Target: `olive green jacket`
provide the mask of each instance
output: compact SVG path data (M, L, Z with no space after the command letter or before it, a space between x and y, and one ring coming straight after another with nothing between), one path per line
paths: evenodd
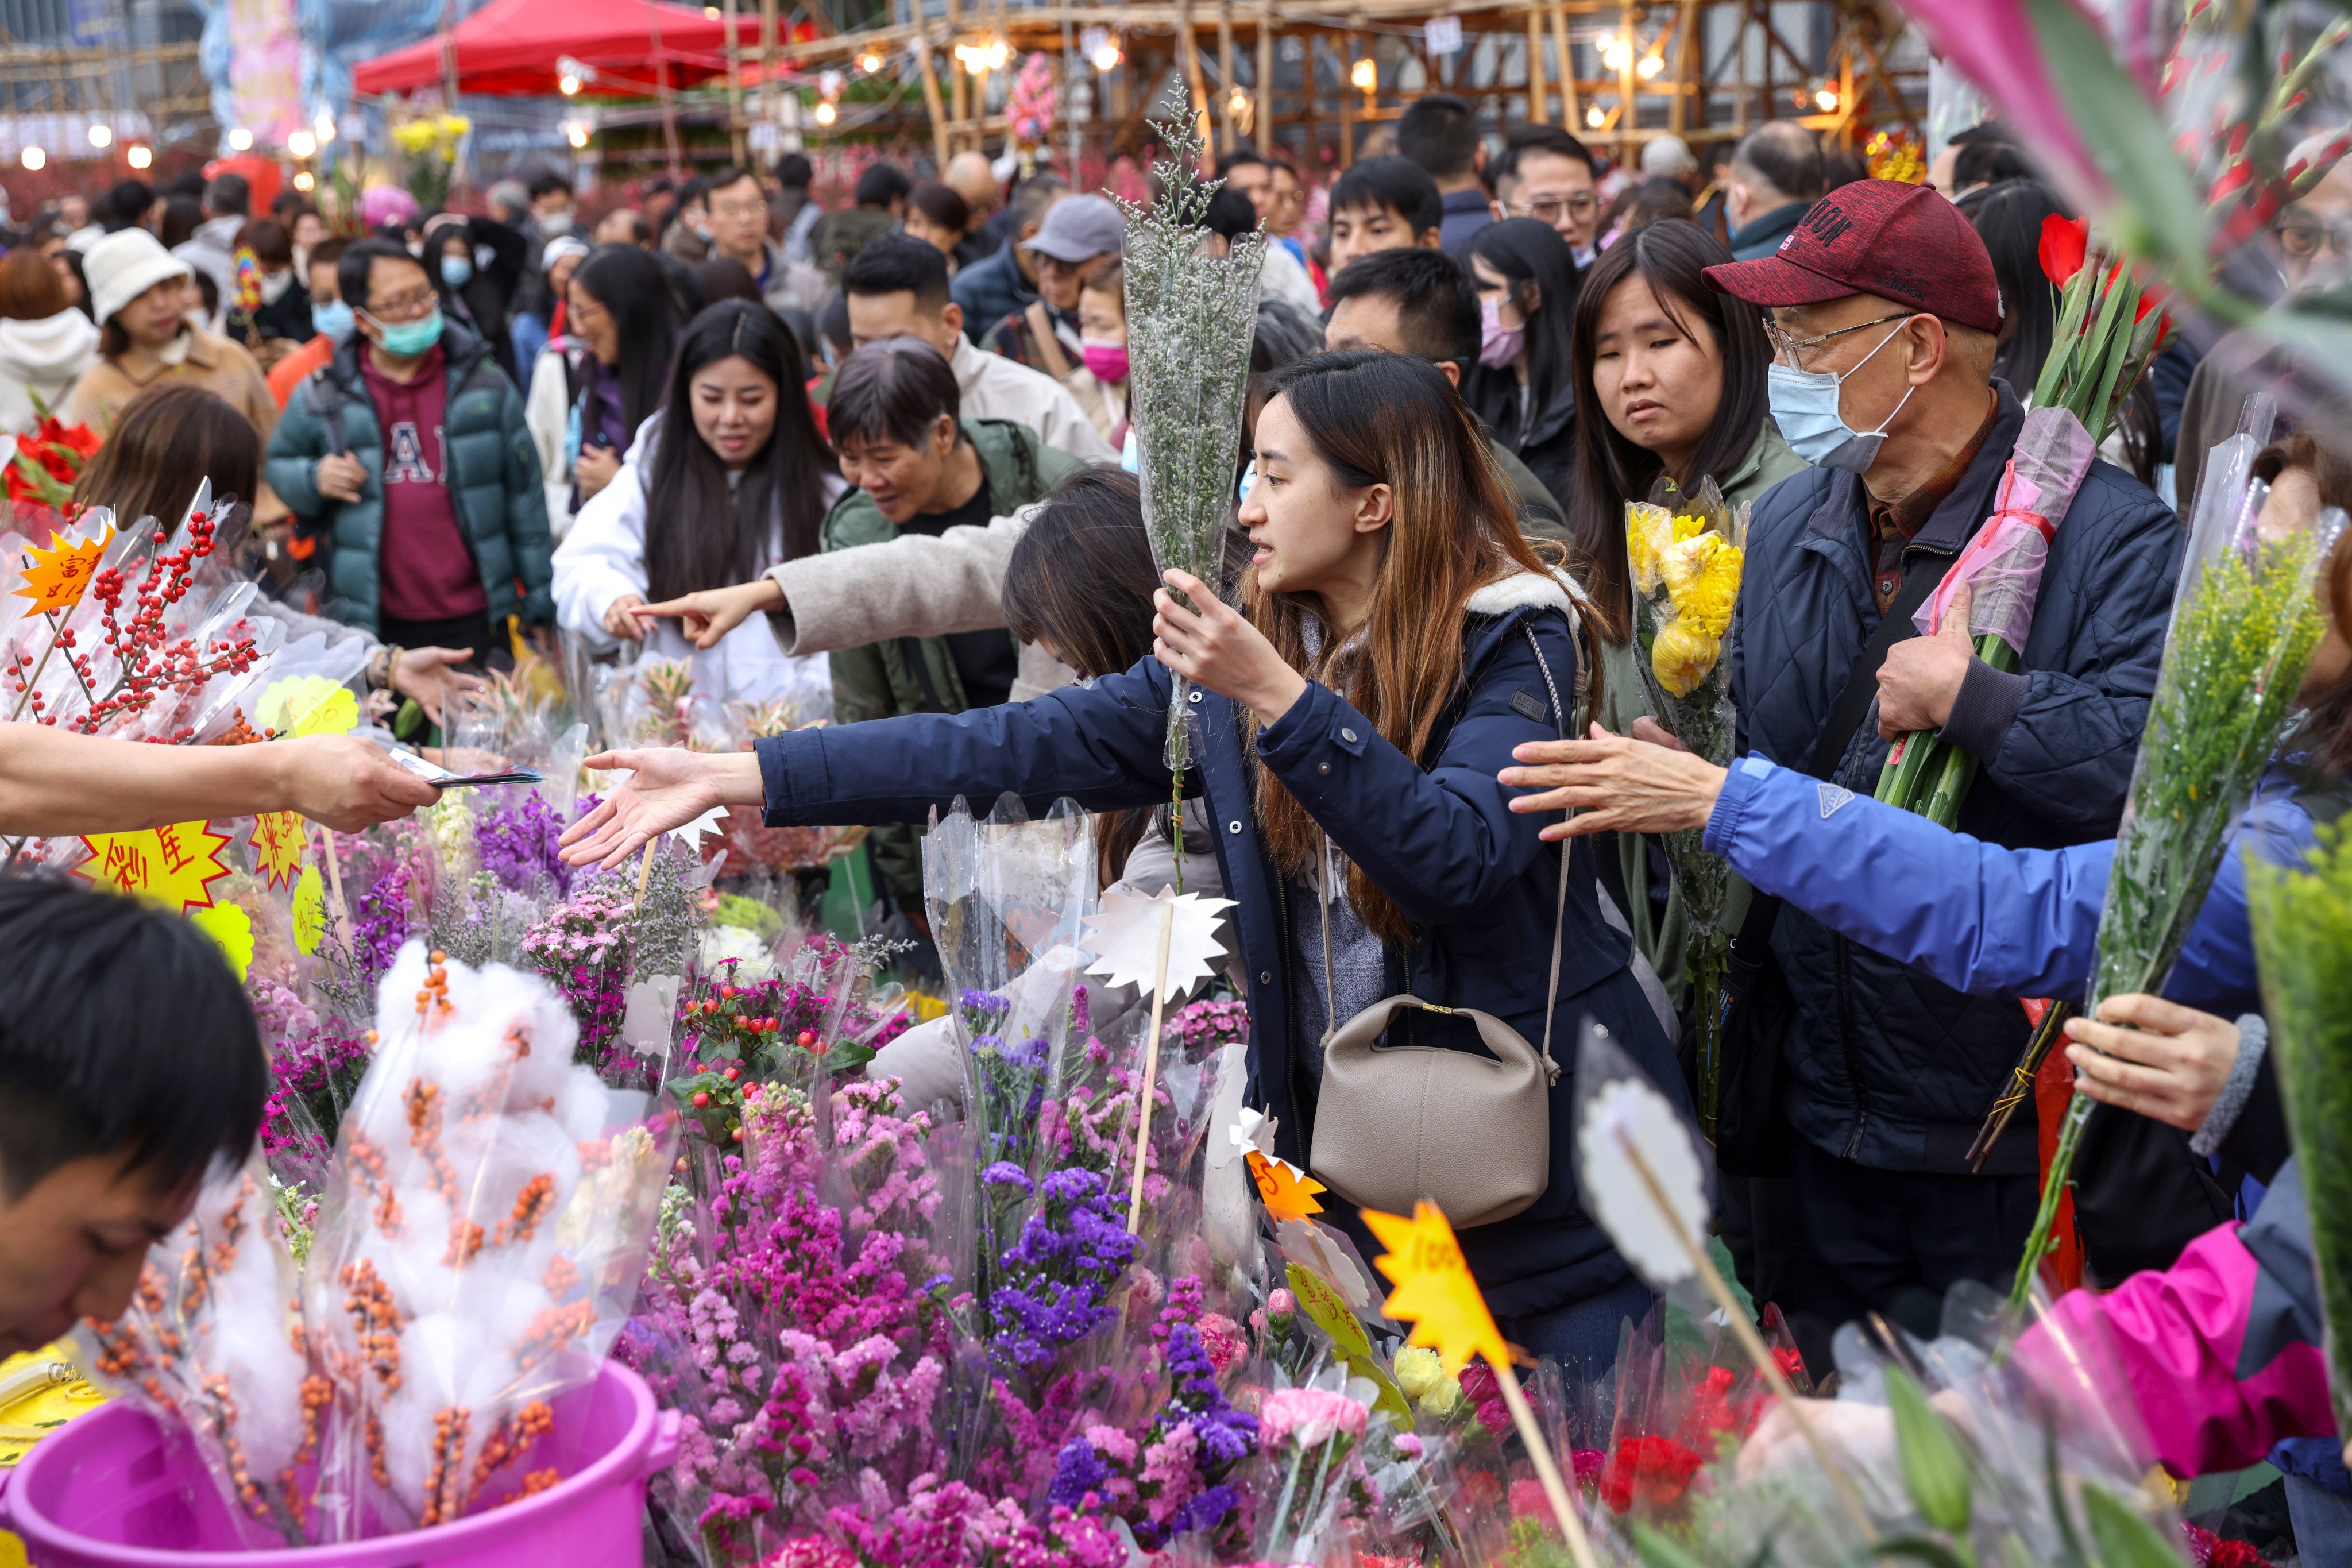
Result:
M830 653L835 723L920 712L962 712L970 704L948 642L935 637L903 637ZM964 434L980 457L992 516L1003 516L1042 499L1061 479L1086 467L1077 458L1042 444L1030 427L1013 421L968 418L961 422ZM838 499L821 524L820 548L826 552L896 539L899 532L862 489L851 489ZM909 826L877 826L869 837L878 872L899 901L919 907L922 885L919 837Z
M1620 834L1616 838L1630 908L1624 911L1637 947L1651 962L1677 1006L1687 1005L1686 948L1689 931L1679 891L1669 888L1662 914L1653 916L1645 842L1640 835ZM1629 734L1635 718L1655 715L1639 665L1638 646L1630 638L1625 644L1599 644L1604 681L1599 720L1612 734ZM1791 450L1768 417L1744 459L1719 484L1727 502L1735 508L1756 502L1772 487L1811 467ZM1747 912L1749 887L1736 876L1732 879L1724 911L1727 931L1736 933Z

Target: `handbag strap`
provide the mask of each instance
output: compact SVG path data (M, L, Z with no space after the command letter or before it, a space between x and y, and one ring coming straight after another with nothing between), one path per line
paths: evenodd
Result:
M1541 1052L1549 1082L1556 1085L1562 1070L1552 1055L1552 1040L1562 960L1565 907L1569 879L1570 843L1563 838L1560 847L1560 862L1556 904L1554 938L1551 952ZM1531 626L1522 622L1522 628L1537 658L1549 697L1557 728L1564 741L1567 737L1565 713L1552 672Z

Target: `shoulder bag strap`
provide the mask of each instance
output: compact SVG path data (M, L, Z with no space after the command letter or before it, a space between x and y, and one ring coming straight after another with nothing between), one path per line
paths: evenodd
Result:
M1561 840L1554 937L1552 945L1541 1051L1549 1083L1556 1084L1562 1070L1552 1054L1552 1039L1562 958L1565 908L1572 841ZM1531 626L1522 623L1522 628L1538 660L1549 697L1557 729L1563 740L1567 738L1567 711L1562 706L1557 684Z

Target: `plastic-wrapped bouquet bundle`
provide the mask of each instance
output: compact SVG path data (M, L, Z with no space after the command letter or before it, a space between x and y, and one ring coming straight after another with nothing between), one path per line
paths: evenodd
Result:
M2160 990L2205 900L2231 832L2291 721L2290 709L2325 626L2315 591L2324 563L2347 522L2343 510L2328 507L2305 527L2264 521L2268 488L2232 460L2211 471L2200 493L2162 660L2107 883L2085 1016L2094 1016L2108 996ZM2068 1109L2011 1299L2021 1305L2048 1246L2092 1100L2078 1094ZM2260 444L2250 432L2224 444L2225 460Z
M2004 673L2017 670L2032 623L2042 571L2053 536L2097 453L2095 440L2067 407L2035 407L2028 412L1994 499L1994 510L1914 618L1921 636L1937 636L1963 584L1969 594L1965 611L1978 658ZM1901 736L1890 751L1875 796L1951 826L1979 762L1925 731Z
M304 1541L310 1505L310 1469L317 1460L329 1391L306 1357L296 1265L278 1222L268 1170L257 1161L207 1181L188 1220L150 1251L130 1310L116 1323L88 1328L98 1350L91 1362L99 1374L132 1389L158 1410L175 1413L194 1438L253 1544L273 1545Z
M707 1562L736 1562L796 1533L830 1532L855 1540L856 1524L877 1525L941 1468L934 1410L959 1352L952 1318L929 1288L948 1261L932 1234L944 1195L927 1155L928 1118L905 1112L890 1085L856 1080L829 1092L834 1146L822 1147L810 1097L784 1086L752 1082L740 1092L739 1131L716 1161L718 1185L704 1203L676 1186L624 1352L689 1420L681 1456L660 1490L666 1510Z
M318 1226L305 1235L260 1163L207 1184L188 1224L151 1250L132 1312L113 1327L93 1326L100 1368L190 1428L255 1546L347 1542L450 1521L564 1479L551 1465L531 1463L533 1443L552 1430L551 1401L591 1379L636 1290L671 1153L667 1123L645 1123L637 1098L614 1094L570 1060L572 1026L561 1002L534 976L446 965L412 942L384 983L383 1045L343 1118Z
M962 800L928 833L923 844L926 904L950 994L965 1068L967 1117L976 1125L982 1165L1010 1162L1030 1173L1035 1153L1038 1114L1072 1042L1072 997L1085 963L1080 927L1096 902L1097 873L1089 818L1061 802L1041 821L1030 822L1010 795L986 823L976 822Z
M1154 165L1163 194L1150 208L1121 203L1127 217L1124 254L1132 425L1136 435L1143 516L1157 566L1190 573L1214 590L1219 586L1223 535L1231 514L1265 236L1262 230L1235 239L1223 257L1204 252L1206 210L1218 187L1198 177L1205 148L1181 86L1171 86L1166 116L1155 123L1169 154ZM1178 677L1172 683L1168 761L1178 771L1189 764L1187 681Z
M1746 510L1729 509L1710 477L1690 499L1663 479L1650 503L1626 503L1626 530L1643 681L1661 722L1695 754L1727 766L1735 745L1737 723L1724 648L1745 563ZM1702 832L1666 833L1663 839L1690 924L1688 963L1698 1041L1701 1124L1712 1138L1720 1082L1721 991L1730 939L1725 914L1732 879L1728 865L1702 847Z
M306 1272L304 1300L311 1347L336 1390L317 1533L331 1541L446 1521L562 1478L526 1465L530 1442L549 1426L549 1401L591 1376L633 1299L670 1154L666 1133L643 1122L637 1097L616 1094L572 1060L576 1027L561 1000L539 979L497 966L477 973L410 942L383 983L380 1053L343 1121L333 1173Z

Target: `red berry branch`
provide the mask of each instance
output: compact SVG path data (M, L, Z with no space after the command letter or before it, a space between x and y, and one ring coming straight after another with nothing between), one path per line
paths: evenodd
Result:
M59 627L37 664L28 652L17 651L2 675L18 695L16 716L29 707L36 721L90 734L148 710L161 697L194 694L220 674L242 674L251 668L257 657L253 639L218 640L204 650L194 637L169 638L167 618L192 587L196 563L213 553L215 521L211 515L196 511L188 518L186 539L178 550L152 558L125 617L122 602L131 584L120 567L108 566L94 575L89 591L101 605L101 642L116 666L112 681L101 693L93 654L77 649L75 632ZM89 701L81 714L68 721L50 711L36 685L51 652L63 648ZM194 737L192 726L153 738L161 743L186 743ZM160 531L155 537L159 550L171 536Z

